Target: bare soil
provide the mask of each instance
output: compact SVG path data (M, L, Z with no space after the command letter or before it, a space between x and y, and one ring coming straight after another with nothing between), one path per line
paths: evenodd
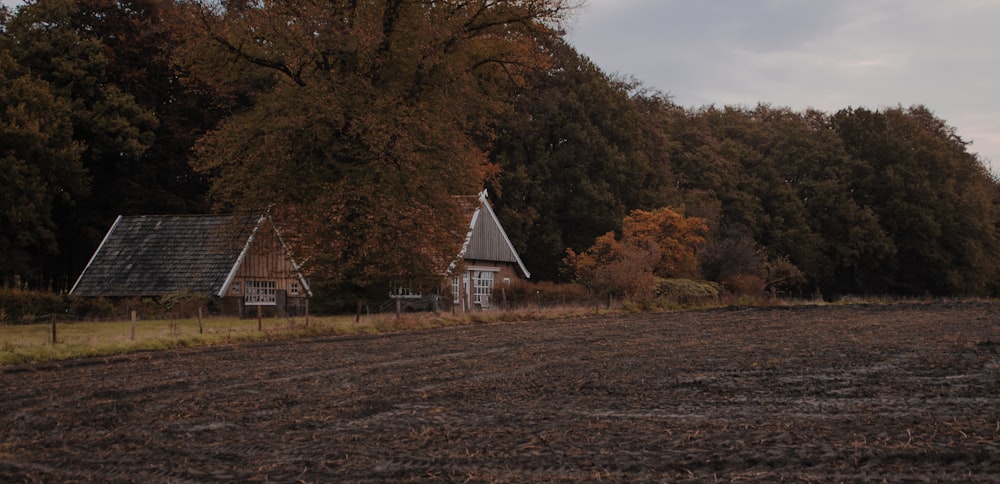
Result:
M931 304L830 306L722 310L486 325L368 337L324 338L165 352L0 368L0 482L424 481L429 480L509 481L806 481L1000 481L1000 304L939 302Z

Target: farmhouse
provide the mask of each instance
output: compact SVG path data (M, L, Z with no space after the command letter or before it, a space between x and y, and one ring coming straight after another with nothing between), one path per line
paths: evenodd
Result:
M503 287L520 278L530 278L530 274L521 260L488 201L487 191L483 190L478 196L459 197L464 204L469 223L463 240L456 240L457 255L449 261L442 262L443 284L434 294L424 294L419 289L402 284L393 289L389 296L397 302L397 310L403 305L412 308L425 308L429 303L435 307L439 298L438 294L448 294L455 310L468 311L487 310L493 308L496 301L502 301ZM498 290L502 298L496 298Z
M270 219L264 216L209 215L168 215L164 216L118 216L69 293L75 295L115 298L156 297L184 291L216 297L222 313L244 316L263 307L280 315L305 311L307 298L312 295L309 286Z
M469 229L457 258L450 265L445 273L450 282L452 299L456 307L464 311L490 309L497 300L497 292L517 278L530 278L530 274L500 223L488 200L487 190L483 190L479 195L471 214Z

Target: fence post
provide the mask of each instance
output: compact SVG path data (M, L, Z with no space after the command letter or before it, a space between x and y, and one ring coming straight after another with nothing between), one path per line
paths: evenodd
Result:
M198 310L198 322L199 334L203 334L203 328L202 313L202 309L199 305Z
M57 342L57 339L56 320L55 314L51 314L51 327L52 343L54 346Z
M262 306L258 305L257 306L257 311L258 327L258 331L262 331Z
M135 339L135 333L136 325L137 313L134 309L131 312L131 329L130 340L134 341Z
M305 300L305 326L309 327L309 301L307 297Z

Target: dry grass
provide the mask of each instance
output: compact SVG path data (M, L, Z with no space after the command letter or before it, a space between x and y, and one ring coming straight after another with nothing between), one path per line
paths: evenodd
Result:
M356 323L353 316L311 316L307 321L303 318L264 318L259 329L257 319L219 318L204 318L201 330L196 319L138 321L135 326L129 321L101 322L56 322L56 344L52 340L52 324L0 325L0 365L59 360L82 357L109 356L137 352L186 347L207 346L301 337L373 334L426 330L459 325L574 318L644 311L623 304L607 310L603 305L582 305L567 304L556 306L536 306L468 313L405 313L399 316L392 313L365 315ZM822 302L756 301L751 306L782 306L807 304L828 305ZM864 303L887 305L900 301L866 299ZM858 304L861 300L843 300L839 304Z
M51 323L30 325L0 326L0 364L6 364L57 360L78 357L107 356L134 352L185 347L216 345L284 338L312 334L342 334L358 331L346 318L322 318L310 317L308 325L303 318L264 319L259 328L257 319L215 318L204 318L200 329L197 319L137 321L134 326L130 321L100 322L55 322L55 343L53 343L53 327Z
M55 322L55 344L52 323L25 325L0 325L0 365L58 360L82 357L110 356L136 352L186 347L207 346L314 336L376 334L430 329L451 326L509 321L538 320L593 315L595 309L576 306L565 306L556 308L522 309L463 314L430 313L380 314L364 316L357 322L350 316L295 318L275 318L262 320L259 329L257 319L219 318L205 318L200 329L197 319L137 321L133 327L132 321L96 322Z

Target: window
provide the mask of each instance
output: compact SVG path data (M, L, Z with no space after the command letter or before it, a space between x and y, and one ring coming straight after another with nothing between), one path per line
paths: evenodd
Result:
M289 289L290 294L297 295L299 294L299 284L296 282L292 282L290 285L290 291Z
M276 305L276 283L273 281L246 281L244 296L246 305Z
M476 271L474 274L474 286L475 290L474 297L474 303L479 304L482 308L486 308L490 307L491 298L494 280L494 273L487 271Z
M241 289L240 282L236 281L232 283L231 288L231 293L238 295L241 293Z
M422 293L415 291L408 287L404 287L400 286L390 293L390 297L393 298L416 299L422 297Z
M460 303L461 295L460 277L454 277L452 281L452 288L453 302L456 304Z

